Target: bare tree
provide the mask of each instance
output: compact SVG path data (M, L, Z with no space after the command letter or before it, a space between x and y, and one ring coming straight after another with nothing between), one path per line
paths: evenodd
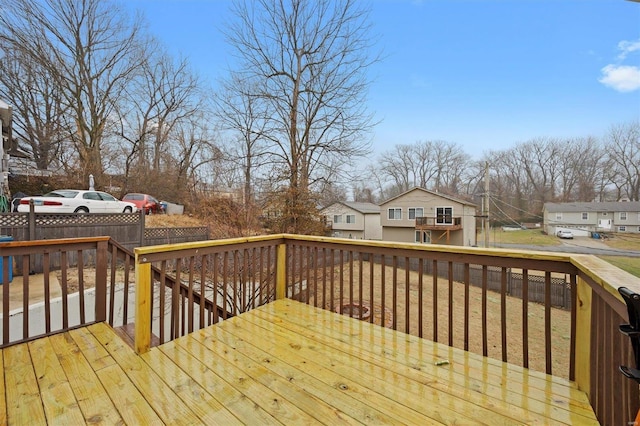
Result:
M640 121L633 121L631 122L612 126L606 138L606 149L610 161L613 166L612 174L613 180L618 188L619 195L625 195L632 201L640 201Z
M164 154L169 150L167 146L175 129L182 121L187 121L203 109L200 83L197 77L190 70L187 61L183 59L176 61L163 51L162 47L153 41L149 41L146 57L137 71L136 77L128 86L126 91L123 95L124 101L119 103L117 110L119 117L115 134L127 144L122 151L126 153L125 170L125 188L130 177L134 179L149 173L162 173L167 161L163 162L163 158L173 164L175 159L167 159Z
M105 130L111 123L118 96L132 79L135 71L142 62L139 34L141 21L129 19L127 14L112 1L90 0L45 0L38 2L27 0L1 0L0 39L12 49L17 49L47 70L55 85L60 89L65 106L70 112L69 118L73 130L68 136L76 148L81 175L94 174L99 181L103 171L101 147Z
M0 96L11 104L14 112L13 119L14 140L18 141L19 147L31 155L38 169L46 170L58 159L62 143L65 137L64 126L66 108L62 102L62 97L59 89L45 67L35 61L28 55L23 53L21 49L16 49L10 45L0 46L0 50L4 51L4 56L0 62Z
M256 84L242 78L236 73L231 73L230 77L221 83L221 90L214 96L215 114L221 124L222 128L234 136L237 142L234 149L229 149L229 158L236 162L243 171L243 201L247 223L253 213L251 207L254 202L254 176L264 164L266 155L265 136L269 115L267 107L267 103L263 97L254 95L259 92Z
M324 173L326 165L335 165L331 158L348 158L365 152L368 148L366 134L373 124L370 116L365 109L365 98L369 82L364 71L378 58L370 56L372 40L367 11L355 0L320 0L312 2L301 0L258 0L249 2L238 0L232 9L236 19L230 24L227 33L228 40L239 60L239 73L256 84L252 97L259 97L267 103L270 113L265 133L270 143L269 153L277 170L286 170L287 202L280 204L289 220L288 228L295 232L304 231L304 218L315 209L309 190L315 176Z

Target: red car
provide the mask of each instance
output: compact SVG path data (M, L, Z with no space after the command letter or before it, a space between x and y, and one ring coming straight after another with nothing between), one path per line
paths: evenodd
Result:
M127 193L121 200L135 204L139 210L144 210L145 214L155 214L163 212L160 202L155 198L149 194L135 193Z

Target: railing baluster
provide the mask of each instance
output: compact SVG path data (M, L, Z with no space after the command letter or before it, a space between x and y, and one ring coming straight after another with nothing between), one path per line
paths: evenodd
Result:
M453 346L453 337L454 339L453 330L453 281L454 283L453 276L453 263L449 261L448 270L448 326L449 346Z
M423 306L424 302L423 295L423 286L424 264L424 260L421 256L418 261L418 335L421 339L423 336Z
M62 325L63 329L69 329L68 302L68 290L67 286L68 280L68 271L67 252L62 250L61 255L61 274L62 280L61 284L62 310ZM27 258L27 263L22 267L27 266L27 271L29 270L28 267L29 263L28 256L24 256Z
M85 310L85 298L84 277L83 266L84 262L82 250L77 250L77 263L78 287L79 303L79 307L80 319L81 323L86 323Z
M165 343L165 320L166 316L164 312L164 308L166 305L166 289L167 287L166 278L167 260L162 260L160 268L160 282L158 287L159 295L159 304L158 308L159 324L159 336L160 342ZM151 300L155 299L153 292L155 286L152 285L151 288L152 295L151 296ZM151 314L153 315L153 310L151 310Z
M27 339L29 336L29 286L29 274L23 274L23 292L22 296L23 306L23 339ZM23 271L25 270L29 271L29 264L27 263L29 259L26 255L23 259ZM7 287L9 286L7 283Z
M353 285L353 280L354 276L353 273L354 269L353 260L353 251L349 249L348 253L349 273L349 301L350 317L354 318L353 317L353 307L354 301L353 294L354 296Z
M371 314L369 318L369 322L373 324L375 320L375 311L374 306L375 306L374 283L374 273L375 269L374 267L375 263L374 258L374 254L373 252L369 254L369 294L370 302ZM382 323L384 324L384 312L382 312L383 319Z
M397 279L398 281L397 275L398 265L397 256L393 255L392 258L392 304L391 302L392 310L392 329L395 330L397 329L397 310L398 312L397 303L398 303L397 298L397 290L398 292L397 285Z
M362 320L364 311L363 280L363 254L360 252L358 255L359 264L358 275L358 300L361 306L359 313L360 314L359 319ZM370 305L370 315L373 315L373 309Z
M523 268L522 301L522 331L523 353L523 368L529 368L529 361L528 338L528 315L529 293L529 285L528 287L529 279L528 270Z
M45 333L51 333L51 313L50 272L50 253L46 251L43 255L44 292L45 316Z
M508 355L507 350L507 310L506 303L507 281L507 270L504 266L501 269L501 321L502 361L507 362Z
M432 297L433 321L432 319L433 327L433 341L438 343L438 262L435 258L432 262Z
M405 257L405 331L408 335L410 332L410 273L410 261L409 257Z
M193 293L194 279L194 274L195 256L189 256L189 263L188 286L187 295L188 307L187 311L188 319L187 317L188 325L188 333L192 333L194 329L194 297Z
M381 274L380 287L381 293L380 297L381 301L381 324L384 328L386 325L386 314L385 310L386 294L386 282L385 278L386 268L386 261L385 256L383 253L381 256Z
M552 366L551 327L551 273L547 271L545 274L545 342L545 349L546 371L547 374L552 374Z
M488 356L488 347L487 310L487 271L488 273L487 265L483 265L482 268L482 309L482 353L484 357Z
M470 285L470 267L469 263L465 263L464 266L464 350L467 351L469 350L469 339L470 317L470 295L469 291Z

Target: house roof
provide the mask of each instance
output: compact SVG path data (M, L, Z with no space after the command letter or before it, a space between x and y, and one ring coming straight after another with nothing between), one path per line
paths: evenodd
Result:
M544 210L551 213L560 212L640 212L640 201L633 202L582 202L560 203L544 203Z
M413 191L418 190L434 196L442 198L468 206L477 207L476 204L472 203L468 201L448 195L434 191L428 190L424 188L420 187L414 187L404 192L381 203L380 206L384 205Z
M380 207L374 203L364 202L344 202L338 201L324 208L327 208L331 206L336 204L340 204L347 207L357 211L363 214L380 214Z

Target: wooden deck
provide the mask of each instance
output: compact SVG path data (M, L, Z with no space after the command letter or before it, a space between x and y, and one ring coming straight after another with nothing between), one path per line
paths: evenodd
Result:
M0 359L4 376L0 390L0 424L80 424L84 423L169 424L437 424L598 424L586 396L567 381L468 353L288 300L281 300L160 346L139 357L108 325L102 323L3 349Z

